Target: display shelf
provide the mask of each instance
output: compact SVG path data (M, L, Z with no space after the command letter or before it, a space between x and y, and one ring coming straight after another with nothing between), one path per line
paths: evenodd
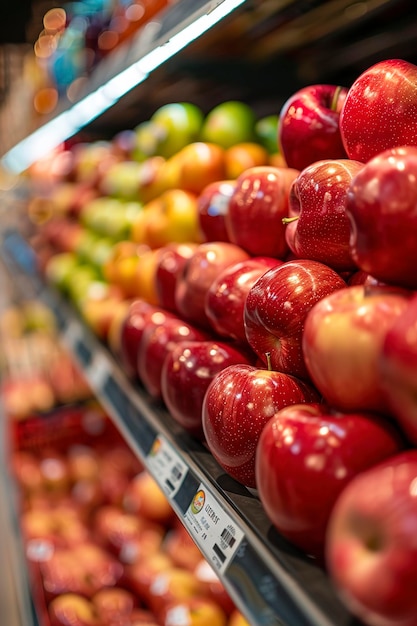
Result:
M17 287L25 297L35 297L43 302L55 315L60 336L82 368L93 390L131 447L168 497L176 513L207 559L212 564L238 606L252 624L258 626L353 626L359 624L339 602L323 569L284 540L270 524L256 495L228 476L202 443L188 435L171 417L162 404L151 399L140 385L128 379L114 358L83 322L74 308L38 274L32 250L16 229L3 232L0 249L3 262L12 276Z
M233 98L248 101L259 115L277 112L284 100L296 89L312 82L335 82L348 86L363 69L382 58L398 56L416 63L416 3L409 0L326 0L243 0L235 3L234 10L203 35L172 48L173 55L164 55L180 33L226 4L225 0L180 0L98 65L75 102L62 101L47 123L4 155L0 164L15 172L32 163L39 146L46 149L84 129L93 137L110 137L149 118L156 108L169 101L192 100L206 112L218 102ZM47 285L36 270L36 257L19 232L12 228L1 233L0 256L23 297L38 297L54 312L61 337L73 353L96 394L135 453L161 486L182 522L207 559L212 563L239 608L254 626L359 626L358 622L339 601L324 570L283 539L270 524L256 495L225 474L204 445L185 433L160 404L152 400L140 385L129 380L105 346L90 332L72 306L60 294ZM12 598L7 623L11 626L38 626L26 578L13 505L12 490L2 449L1 458L4 479L0 481L1 527L6 527L4 553L10 560L9 577L4 577L0 590ZM144 59L150 64L136 67L136 79L129 83L129 69ZM163 51L161 64L152 52ZM101 103L92 97L101 93ZM87 111L79 104L89 102ZM201 508L203 492L206 500Z

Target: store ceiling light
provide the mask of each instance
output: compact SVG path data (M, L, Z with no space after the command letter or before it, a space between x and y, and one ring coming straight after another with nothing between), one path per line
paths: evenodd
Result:
M52 150L111 107L122 97L141 82L145 80L149 74L188 45L245 2L245 0L224 0L207 13L199 17L165 42L155 48L97 89L76 103L70 108L62 112L10 149L1 159L2 166L15 174L19 174L27 169L32 163L45 156Z

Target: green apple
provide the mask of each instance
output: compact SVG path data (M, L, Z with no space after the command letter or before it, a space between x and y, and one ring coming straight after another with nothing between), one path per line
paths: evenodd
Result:
M231 147L239 143L254 141L255 137L255 129L256 117L252 108L246 103L239 101L230 100L219 104L212 109L207 115L204 121L201 132L202 140L208 142L215 143L226 149Z
M200 134L204 119L204 115L201 109L197 106L191 103L185 102L176 102L164 105L155 111L150 120L153 126L151 128L157 135L157 154L167 158L171 157L188 144L196 141L200 138Z

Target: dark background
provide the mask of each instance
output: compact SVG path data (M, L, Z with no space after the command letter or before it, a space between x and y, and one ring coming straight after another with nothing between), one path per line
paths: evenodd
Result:
M59 6L64 6L66 2L55 2L52 0L0 0L0 44L33 44L42 29L42 16L50 9Z

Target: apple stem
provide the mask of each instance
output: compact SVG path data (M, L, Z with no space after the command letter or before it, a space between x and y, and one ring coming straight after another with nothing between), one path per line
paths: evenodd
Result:
M339 96L341 92L342 88L341 86L337 86L334 92L331 102L330 109L333 111L337 111L338 109L338 102Z
M272 371L271 354L270 352L266 352L265 354L267 365L267 367L268 371Z
M286 217L282 218L282 222L285 226L286 225L299 219L299 215L291 217Z

